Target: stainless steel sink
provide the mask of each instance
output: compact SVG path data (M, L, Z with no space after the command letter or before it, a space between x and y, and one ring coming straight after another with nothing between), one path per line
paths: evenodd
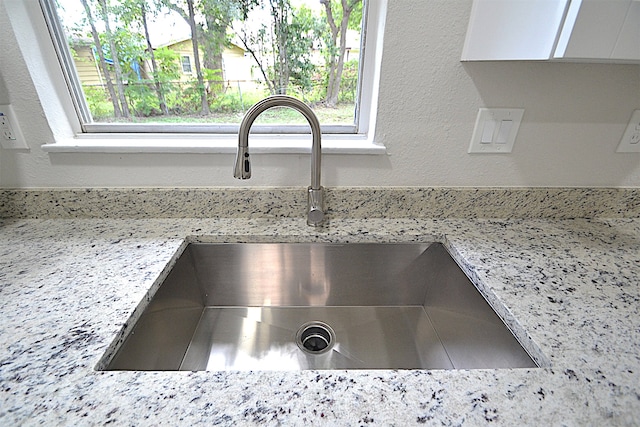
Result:
M377 244L267 243L216 244L192 243L187 246L130 332L112 357L106 356L106 370L291 370L314 369L453 369L537 367L532 360L440 243Z

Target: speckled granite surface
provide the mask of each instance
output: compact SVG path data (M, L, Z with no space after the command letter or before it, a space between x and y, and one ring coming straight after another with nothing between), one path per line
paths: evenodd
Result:
M513 188L369 187L326 188L326 203L329 217L338 218L546 218L560 219L587 218L640 218L640 188ZM64 189L0 190L0 218L131 218L135 219L156 218L226 218L299 217L304 215L307 202L305 188L227 188L216 187L212 188L154 188Z
M508 425L640 425L640 219L556 220L405 219L333 220L319 231L306 226L302 218L254 219L166 219L125 220L107 219L5 219L0 225L0 425L327 425ZM529 348L538 350L544 369L435 371L182 372L98 372L93 369L187 235L226 241L399 241L430 240L433 236L444 242Z

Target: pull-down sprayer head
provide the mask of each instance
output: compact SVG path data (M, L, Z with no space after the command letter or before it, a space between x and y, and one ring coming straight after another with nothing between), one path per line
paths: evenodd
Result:
M234 177L238 179L249 179L251 176L250 157L247 146L238 146L237 154L234 171Z

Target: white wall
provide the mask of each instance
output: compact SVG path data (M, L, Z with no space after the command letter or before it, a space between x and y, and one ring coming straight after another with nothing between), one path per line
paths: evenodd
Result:
M550 63L463 63L459 61L472 0L390 0L388 6L376 138L388 148L387 156L326 155L323 160L323 184L329 186L615 186L640 187L640 154L616 154L615 150L633 110L640 109L640 65ZM232 179L233 155L181 154L130 155L118 154L46 154L39 148L41 144L53 142L53 135L47 125L38 96L53 96L55 90L38 86L27 73L3 4L14 0L0 0L0 78L0 103L13 103L31 148L29 152L1 151L0 156L0 187L214 186L307 186L309 179L309 158L303 155L253 155L253 178L249 182ZM525 114L512 155L468 155L467 151L478 107L524 107ZM40 41L47 42L45 33Z

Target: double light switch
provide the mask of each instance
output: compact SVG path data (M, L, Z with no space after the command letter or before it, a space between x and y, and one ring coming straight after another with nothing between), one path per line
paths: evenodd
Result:
M471 153L508 153L512 151L513 145L524 113L524 109L495 109L481 108L479 111L474 132L468 152Z

